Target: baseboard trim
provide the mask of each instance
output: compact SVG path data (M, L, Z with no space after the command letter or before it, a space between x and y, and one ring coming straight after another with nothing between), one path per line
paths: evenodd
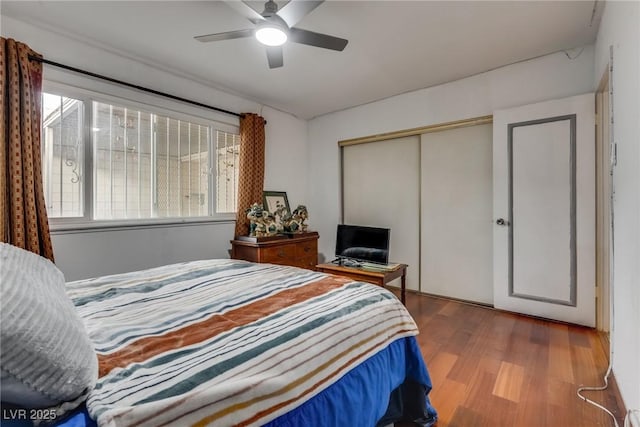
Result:
M463 304L475 306L483 308L493 309L496 310L494 306L491 304L484 303L468 300L452 297L433 294L425 292L415 291L407 291L412 293L430 297L443 300L448 300L458 302Z
M520 316L531 318L547 322L582 327L590 329L596 329L585 326L574 324L567 322L533 315L525 314L507 310L495 308L492 304L488 304L484 303L466 300L453 297L445 296L412 290L407 290L407 294L415 294L443 300L447 300L473 306L492 310L504 313ZM604 347L608 349L608 345Z

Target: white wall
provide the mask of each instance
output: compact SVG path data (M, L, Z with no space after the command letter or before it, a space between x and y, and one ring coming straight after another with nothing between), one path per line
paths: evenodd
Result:
M52 32L6 16L2 16L1 27L2 36L24 42L47 59L115 78L235 112L257 112L267 119L266 134L266 166L265 189L287 191L291 205L305 204L307 187L307 122L269 107L264 107L255 102L196 81L188 76L182 76L160 64L147 64L100 46L92 45L65 35ZM212 257L226 257L229 241L233 236L233 224L223 222L187 226L150 228L143 230L85 232L81 233L53 233L54 251L58 265L69 280L132 270L192 259ZM239 121L234 117L109 84L45 65L44 79L117 96L237 126Z
M613 371L627 409L640 410L640 212L640 21L640 2L606 2L595 49L595 72L593 81L595 86L604 73L609 60L609 47L613 45L613 108L614 120L613 129L614 141L617 145L617 163L613 177L615 195L614 202L614 213L613 312L611 339L613 350Z
M54 252L56 264L63 272L67 281L112 274L184 261L213 258L229 258L227 251L230 246L229 241L233 236L235 225L234 221L216 223L196 224L164 225L141 228L126 228L103 230L96 230L89 232L58 232L53 234Z
M593 46L588 46L574 59L570 59L562 52L501 68L453 82L396 96L376 102L315 118L309 122L309 171L307 196L314 227L320 233L319 250L328 260L332 258L335 247L336 224L340 221L340 173L338 141L345 139L382 133L492 114L494 110L594 91L593 57L594 51Z

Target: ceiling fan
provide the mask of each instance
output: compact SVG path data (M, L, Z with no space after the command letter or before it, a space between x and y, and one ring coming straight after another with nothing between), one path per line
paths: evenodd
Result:
M342 51L346 46L349 40L301 29L294 27L300 20L324 2L324 0L317 1L301 0L292 0L279 10L277 4L272 0L268 0L265 4L264 10L261 14L242 1L232 0L225 3L256 25L256 29L246 29L198 36L194 37L197 41L210 42L255 36L266 48L269 68L283 67L283 52L282 45L287 41L333 50Z

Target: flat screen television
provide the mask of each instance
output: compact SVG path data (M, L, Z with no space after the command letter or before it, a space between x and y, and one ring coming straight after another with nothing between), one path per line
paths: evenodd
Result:
M386 228L369 227L353 225L339 224L337 228L336 248L335 252L337 259L348 259L388 264L389 241L390 237L390 229Z

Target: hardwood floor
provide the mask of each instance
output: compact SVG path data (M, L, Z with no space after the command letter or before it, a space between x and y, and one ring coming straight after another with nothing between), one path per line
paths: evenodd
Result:
M431 400L439 415L438 427L460 427L501 426L532 427L549 426L568 427L613 426L613 422L607 414L577 397L576 390L580 385L601 386L608 364L607 352L598 333L592 329L547 321L498 311L488 308L416 294L408 294L406 305L421 330L418 340L433 383ZM605 406L615 414L620 425L623 426L624 410L615 381L610 381L609 389L601 392L585 392L587 397Z

